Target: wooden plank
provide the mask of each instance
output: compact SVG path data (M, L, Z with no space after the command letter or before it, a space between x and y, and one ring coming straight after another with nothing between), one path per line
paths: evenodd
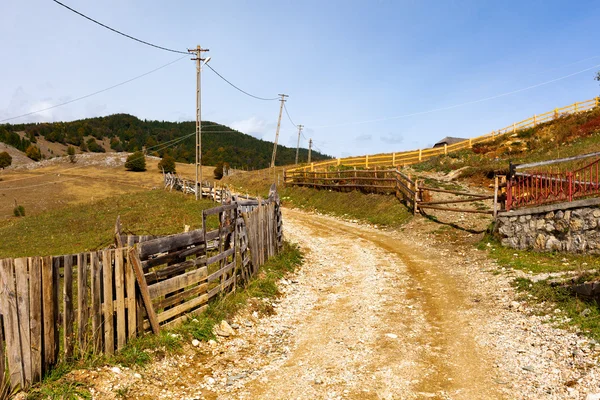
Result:
M42 305L43 335L43 346L42 350L43 366L43 374L47 373L53 364L55 339L55 328L53 294L53 285L54 281L53 276L53 265L51 257L42 257Z
M155 310L160 310L173 305L178 304L185 300L198 295L206 293L208 287L208 283L204 283L193 287L182 292L177 293L169 297L163 298L157 301L153 302Z
M32 382L41 382L43 369L42 366L42 327L43 323L42 318L42 312L41 259L38 257L33 257L28 259L30 279L29 278L30 328L31 362L32 374Z
M14 266L16 283L17 303L19 328L19 332L21 343L21 354L23 365L25 388L30 386L32 383L31 356L30 327L29 287L28 276L28 265L27 258L14 259Z
M237 208L237 204L228 204L230 205L225 205L209 209L203 210L203 214L204 216L208 216L217 214Z
M120 215L118 215L116 220L115 227L115 241L117 248L122 248L123 246L123 241L121 235L121 231L122 229L120 221Z
M446 211L459 212L472 213L489 214L493 214L493 211L489 210L485 210L463 209L459 208L443 207L435 206L423 205L419 204L419 209L432 209Z
M127 309L128 333L128 339L136 338L136 300L135 279L135 275L132 268L131 263L127 255L127 262L125 266L125 279L127 298L126 297Z
M211 282L217 279L222 276L224 276L233 269L235 265L233 261L224 267L216 271L207 277L207 282Z
M23 387L25 382L25 375L23 369L21 344L19 332L17 304L14 271L12 259L0 260L0 308L3 314L4 322L6 346L6 351L8 359L9 380L12 388Z
M60 273L59 269L63 257L51 257L52 265L52 293L53 315L53 322L54 340L53 347L52 364L54 365L58 363L60 350L60 328L59 301L60 287L59 289Z
M418 204L419 206L434 205L452 204L457 203L465 203L481 201L486 200L493 199L494 196L489 196L485 197L478 197L466 199L461 199L442 201L420 202Z
M114 320L113 295L114 297L113 288L113 273L112 258L113 252L109 250L104 250L102 253L103 287L104 291L103 305L104 325L104 353L110 355L114 354L115 345L114 336Z
M208 274L208 270L207 267L202 267L178 276L164 280L155 284L148 286L148 293L151 299L163 296L174 291L178 290L205 280Z
M116 299L117 345L117 349L121 349L126 343L126 326L125 303L125 278L123 258L123 248L114 249L115 283Z
M208 302L208 297L207 293L197 297L182 304L177 305L172 308L157 315L158 322L161 323L176 316L184 313L203 304Z
M424 190L430 191L446 193L458 195L470 196L475 197L483 197L487 198L490 196L484 194L472 193L456 191L442 189L430 187L427 187L419 186L419 190L426 191Z
M139 244L138 246L139 250L139 256L140 260L145 259L150 255L174 250L175 249L185 247L204 242L204 233L201 229L175 235L172 235L147 241Z
M78 305L77 309L78 339L79 349L80 355L84 355L87 350L88 313L87 290L87 253L77 254L77 297Z
M6 372L6 356L5 349L4 328L3 317L0 312L0 398L3 392L8 389L9 382L7 381L5 376Z
M91 252L90 255L91 281L91 320L92 332L91 336L92 340L92 349L95 354L101 354L103 347L102 305L102 269L97 252Z
M72 268L73 260L73 256L64 256L63 277L63 326L63 342L64 356L67 361L71 359L73 355L73 349L74 345L73 336L73 288L73 272Z
M203 312L208 308L208 305L206 305L199 307L199 308L188 313L187 314L167 323L164 326L164 328L169 329L175 328L176 327L190 318L191 318L198 315Z
M145 306L152 331L156 334L158 334L160 330L159 324L156 315L155 311L152 304L148 289L143 273L141 262L138 254L135 248L131 248L129 251L129 255L135 274L136 278L142 297L144 305Z

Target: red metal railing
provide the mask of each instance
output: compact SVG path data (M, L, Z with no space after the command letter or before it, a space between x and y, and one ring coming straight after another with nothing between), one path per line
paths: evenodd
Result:
M529 206L560 202L569 202L579 198L596 196L600 195L600 158L577 170L557 173L538 172L532 173L517 173L507 181L507 189L506 210Z

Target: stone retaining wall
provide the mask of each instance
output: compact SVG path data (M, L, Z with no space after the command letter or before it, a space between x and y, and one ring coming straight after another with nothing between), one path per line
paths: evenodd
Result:
M495 227L495 233L501 240L502 245L518 249L532 248L536 250L549 251L553 250L579 253L600 254L600 209L597 205L572 209L572 204L563 209L549 210L541 208L528 210L519 210L519 214L507 212L498 215Z

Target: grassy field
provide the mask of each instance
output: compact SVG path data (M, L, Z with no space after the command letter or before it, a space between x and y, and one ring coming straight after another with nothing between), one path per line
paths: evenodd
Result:
M111 166L110 157L117 157L113 152L105 154L86 154L86 158L73 164L65 158L51 160L50 165L32 169L11 169L0 171L0 220L12 218L15 202L23 206L27 215L35 215L46 211L63 208L68 205L88 203L116 195L139 192L154 188L163 188L163 178L157 167L159 160L152 158L147 158L147 172L136 172L126 171L123 166ZM177 163L177 171L180 175L189 179L194 177L195 173L194 165ZM202 167L204 180L212 181L214 167Z
M81 204L69 205L34 215L11 219L0 227L0 258L30 256L58 255L76 253L104 248L113 243L115 219L120 215L124 232L143 235L164 235L183 232L184 225L190 225L191 229L201 228L203 209L215 207L215 203L209 200L196 201L193 196L160 190L144 190L119 195Z

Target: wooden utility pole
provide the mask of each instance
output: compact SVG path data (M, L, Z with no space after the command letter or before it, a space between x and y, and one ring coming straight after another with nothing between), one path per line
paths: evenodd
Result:
M195 54L195 58L191 58L196 61L197 82L196 103L196 153L195 157L196 161L195 170L196 170L195 195L196 201L202 194L201 184L202 180L201 159L201 62L205 62L209 60L201 57L203 52L210 51L207 49L202 49L199 44L196 49L188 49L188 52Z
M295 160L295 164L298 164L299 149L300 139L301 134L303 127L303 125L298 125L298 129L299 129L298 133L297 148Z
M278 122L276 130L276 135L274 143L274 147L272 156L271 167L272 169L275 165L276 153L281 120L285 99L285 97L289 97L288 95L284 94L279 94L279 96L281 96L280 102L281 102L279 115Z
M308 162L309 164L311 163L311 159L312 143L312 139L309 140L308 158Z

